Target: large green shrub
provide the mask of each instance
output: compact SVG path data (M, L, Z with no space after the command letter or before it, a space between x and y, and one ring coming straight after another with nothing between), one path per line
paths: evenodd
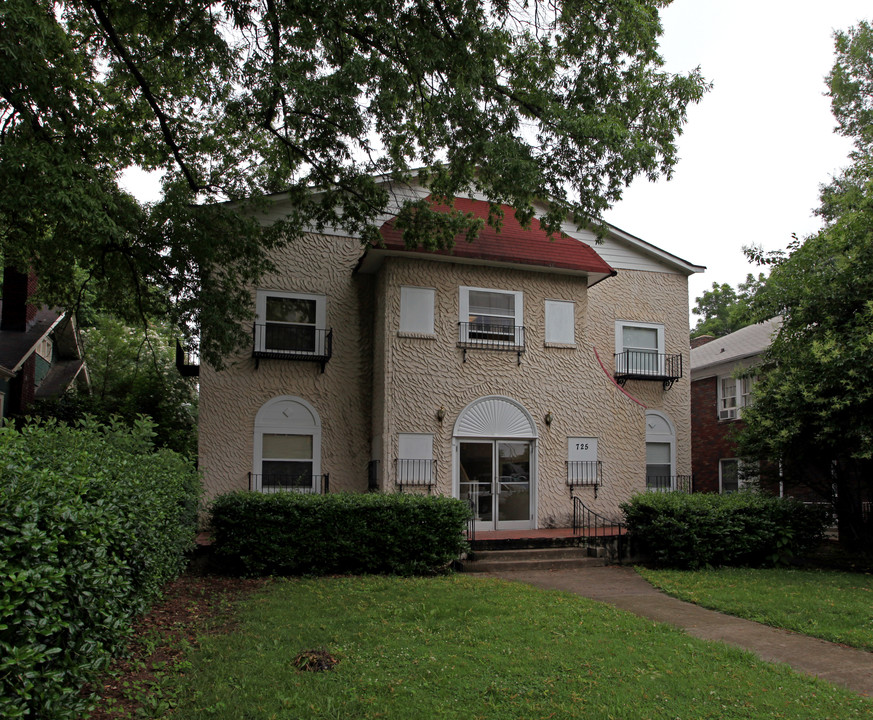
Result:
M292 493L268 494L237 492L216 497L212 509L215 556L227 571L249 575L280 574L384 573L411 574L431 573L443 569L465 549L463 534L469 514L469 508L459 500L444 497L395 494L353 494L309 495Z
M200 482L194 467L174 452L153 450L151 422L142 420L133 429L119 425L102 426L92 421L75 428L53 423L0 428L0 718L79 719L88 703L80 688L104 667L125 637L132 619L146 608L165 582L182 570L186 552L194 541Z
M821 541L826 519L823 510L789 499L784 499L753 492L743 492L724 495L708 494L689 494L672 492L640 494L621 506L625 514L636 551L664 566L694 569L707 566L757 566L771 564L805 554Z

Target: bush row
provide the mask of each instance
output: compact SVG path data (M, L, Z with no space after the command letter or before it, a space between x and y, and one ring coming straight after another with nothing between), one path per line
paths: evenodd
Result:
M249 575L276 574L280 575L354 573L427 574L445 569L465 548L464 532L470 509L461 501L445 497L396 494L352 494L310 495L291 493L267 494L237 492L216 497L211 514L215 557L226 571Z
M770 565L802 555L815 548L822 539L826 518L822 510L791 499L778 498L755 492L742 492L725 495L671 493L641 493L622 506L636 551L662 565L679 568L694 569L709 566L753 566Z
M186 552L193 544L199 498L199 479L193 466L173 452L153 450L151 421L141 420L134 428L86 421L74 428L51 422L25 426L19 431L8 425L0 429L0 718L81 718L90 700L80 690L101 671L126 637L132 619L146 608L165 582L182 570Z

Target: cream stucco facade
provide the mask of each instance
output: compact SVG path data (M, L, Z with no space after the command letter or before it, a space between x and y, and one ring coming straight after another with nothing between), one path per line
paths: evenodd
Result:
M404 487L403 491L464 495L465 453L495 450L496 465L503 447L526 447L530 488L530 516L521 520L526 527L568 526L572 515L567 460L570 439L595 439L602 473L600 487L578 487L573 491L593 510L612 516L632 494L646 490L646 430L671 433L671 475L691 474L688 356L687 276L699 268L614 232L602 246L577 233L579 242L588 242L618 273L591 286L583 273L558 272L551 268L389 254L365 269L359 262L365 251L359 240L336 234L312 235L276 256L279 272L264 279L258 291L316 296L333 333L332 354L322 373L319 363L281 359L255 359L243 351L221 371L201 368L200 461L208 496L249 488L267 454L263 433L313 433L313 473L330 477L330 492L363 492L368 490L368 467L378 467L377 486L383 492L399 491L403 442L412 443L431 462L428 487ZM464 295L469 288L513 293L524 333L523 352L459 346L459 331ZM613 379L617 322L653 324L663 329L663 353L681 354L685 373L668 389L659 381L630 380L620 389ZM425 289L424 297L432 299L433 330L400 330L402 288ZM546 301L561 301L565 312L572 307L572 341L546 342Z

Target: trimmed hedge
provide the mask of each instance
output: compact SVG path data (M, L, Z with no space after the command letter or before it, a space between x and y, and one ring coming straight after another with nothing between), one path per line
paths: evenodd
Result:
M827 515L820 507L808 506L796 500L779 498L755 492L743 492L724 495L669 492L640 494L621 506L625 514L636 551L661 565L685 569L695 569L708 566L753 566L772 565L809 552L821 542Z
M74 428L50 422L24 426L19 432L10 425L0 428L0 717L61 720L82 717L91 701L81 688L103 670L126 638L132 619L145 610L165 582L180 572L195 538L200 479L193 466L173 451L153 451L151 421L141 420L132 429L120 424L101 425L89 420Z
M212 507L211 523L213 531L215 557L226 572L248 575L317 575L347 573L428 574L444 570L467 546L463 535L470 510L462 501L445 497L396 494L346 494L312 495L292 493L264 494L252 492L236 492L216 497Z

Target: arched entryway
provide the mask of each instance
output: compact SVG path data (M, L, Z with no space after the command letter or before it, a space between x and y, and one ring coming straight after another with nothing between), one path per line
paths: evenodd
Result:
M510 398L499 396L487 396L475 400L462 410L455 424L453 435L454 474L454 496L470 503L476 518L476 530L495 530L528 529L536 526L536 452L537 430L530 413L519 403Z

